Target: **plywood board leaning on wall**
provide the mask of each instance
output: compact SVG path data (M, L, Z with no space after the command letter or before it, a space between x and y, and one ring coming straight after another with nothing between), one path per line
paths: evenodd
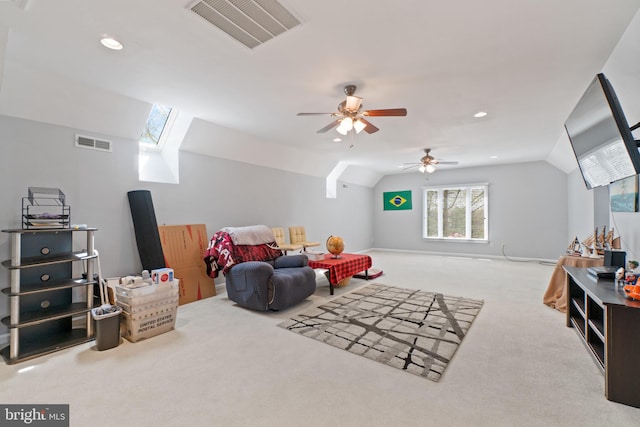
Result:
M208 245L208 237L205 224L196 224L192 225L164 225L158 227L166 265L174 270L174 276L180 280L180 286L179 305L184 304L216 295L214 280L206 274L206 268L203 257Z

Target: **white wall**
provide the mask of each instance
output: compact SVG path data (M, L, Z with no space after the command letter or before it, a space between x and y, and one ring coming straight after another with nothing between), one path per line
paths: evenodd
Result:
M582 177L579 169L576 169L568 175L567 183L568 189L568 197L567 201L568 207L568 231L567 242L571 242L576 236L581 242L594 231L594 226L595 222L594 215L594 195L593 191L588 190Z
M347 251L356 252L372 247L372 220L369 208L373 203L372 188L339 183L337 199L325 199L325 179L233 161L182 152L180 156L180 184L138 182L138 146L135 141L122 138L0 115L0 201L0 229L20 228L21 200L27 193L28 187L56 187L63 191L71 208L71 223L84 223L99 229L96 233L96 247L100 253L103 274L109 277L137 272L141 270L127 196L127 191L145 189L151 192L158 224L171 224L205 223L210 236L221 227L259 224L287 227L293 225L305 225L308 238L323 243L330 234L343 236ZM76 132L113 140L113 153L108 153L73 147ZM0 260L10 257L9 236L0 232ZM0 318L8 315L8 297L0 298ZM0 287L8 286L9 274L6 270L0 277ZM7 332L3 326L0 335ZM78 246L84 243L78 239Z
M503 244L506 256L542 259L556 259L567 247L567 179L565 174L546 162L525 163L487 167L441 170L428 174L414 173L385 176L374 189L374 224L375 246L380 248L405 249L442 253L457 253L501 256ZM430 241L422 239L422 187L433 185L449 185L475 183L487 182L489 186L489 243L467 242ZM405 211L384 211L382 198L383 192L412 190L413 209Z

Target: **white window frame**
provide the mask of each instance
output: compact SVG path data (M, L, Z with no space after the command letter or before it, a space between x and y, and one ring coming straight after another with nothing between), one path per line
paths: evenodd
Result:
M423 201L422 199L423 214L422 231L423 239L432 241L435 240L462 242L489 242L489 236L488 220L489 214L488 191L489 187L488 183L474 183L470 184L449 185L422 187L422 191ZM449 237L443 235L444 224L443 223L443 194L445 190L466 190L466 197L465 206L466 208L465 223L466 237ZM471 228L472 218L471 210L467 208L471 205L471 194L473 189L482 189L484 192L484 220L483 225L485 233L483 238L471 238L472 232ZM427 191L438 191L438 236L428 236L428 226Z

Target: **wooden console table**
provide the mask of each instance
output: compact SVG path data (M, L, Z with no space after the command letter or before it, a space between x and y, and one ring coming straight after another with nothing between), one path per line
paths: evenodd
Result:
M594 358L598 366L603 370L605 377L605 395L608 400L640 408L640 383L637 376L637 362L640 358L640 302L627 298L622 288L618 288L613 280L597 279L589 275L586 268L565 267L567 274L567 289L568 303L566 315L566 325L574 328Z
M367 272L372 264L371 256L356 254L342 253L339 258L333 258L328 254L325 255L323 260L309 260L308 265L314 269L328 269L327 277L330 285L330 295L334 295L334 286L345 279L350 278L355 274L363 271Z

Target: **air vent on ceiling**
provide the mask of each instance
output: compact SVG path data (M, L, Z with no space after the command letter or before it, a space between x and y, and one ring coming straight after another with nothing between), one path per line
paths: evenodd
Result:
M197 14L246 46L252 49L278 35L300 24L300 21L296 18L276 0L199 0L189 6L190 10Z
M76 134L75 141L75 146L78 147L93 149L95 150L112 152L111 141L106 140L102 140L91 137L79 135Z

